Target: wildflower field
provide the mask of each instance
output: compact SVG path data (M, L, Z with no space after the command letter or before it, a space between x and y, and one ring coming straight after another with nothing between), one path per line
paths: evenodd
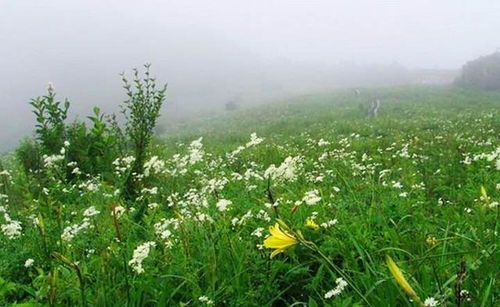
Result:
M144 157L141 172L133 171L134 151L120 150L111 160L106 154L111 144L73 160L77 138L64 140L57 152L41 156L35 171L18 161L34 151L21 149L0 159L0 304L20 306L312 306L494 306L498 301L499 264L497 227L500 193L500 93L441 87L401 87L363 90L359 96L350 91L304 96L251 109L237 110L183 124L177 130L156 136ZM382 102L378 117L366 117L365 105L376 95ZM100 125L99 110L94 110L92 135L112 135ZM135 176L136 194L124 195L129 176ZM100 167L82 167L92 161Z

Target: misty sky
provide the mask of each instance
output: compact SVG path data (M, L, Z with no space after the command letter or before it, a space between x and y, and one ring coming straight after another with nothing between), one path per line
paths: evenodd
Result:
M32 96L43 94L47 81L53 81L61 97L70 97L78 114L87 112L89 105L99 104L111 112L119 102L120 84L118 73L151 61L155 74L169 83L169 98L173 105L220 100L222 91L228 97L244 96L251 89L261 91L270 86L276 87L296 75L306 79L337 65L390 65L397 63L410 69L421 68L457 69L465 62L481 55L491 53L500 48L500 0L427 0L389 1L375 0L311 1L271 0L233 1L71 0L0 0L0 137L0 143L16 144L18 136L32 131L31 116L27 102Z

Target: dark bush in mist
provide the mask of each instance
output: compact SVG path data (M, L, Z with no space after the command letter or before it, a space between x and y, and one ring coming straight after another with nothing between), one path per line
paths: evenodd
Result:
M461 75L455 80L455 84L462 87L491 90L500 89L500 52L496 52L490 55L484 56L467 63L463 66Z

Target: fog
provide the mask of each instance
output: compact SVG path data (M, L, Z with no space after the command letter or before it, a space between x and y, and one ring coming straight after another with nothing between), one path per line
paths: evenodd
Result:
M150 61L155 76L169 84L166 106L162 122L185 119L191 115L222 110L225 103L231 100L245 106L309 92L333 90L337 88L421 82L415 79L416 72L425 69L454 71L473 58L493 52L500 47L500 0L440 0L394 1L355 0L293 1L289 0L213 1L45 0L0 0L0 149L10 148L33 130L33 118L28 103L31 97L44 94L47 82L54 82L59 98L68 97L72 104L72 117L84 118L90 111L90 106L99 105L105 112L114 112L123 98L119 74Z

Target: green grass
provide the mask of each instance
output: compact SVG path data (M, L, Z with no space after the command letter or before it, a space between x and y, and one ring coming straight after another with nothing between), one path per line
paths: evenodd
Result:
M54 175L42 188L48 189L39 195L33 195L34 178L23 174L14 160L7 163L10 175L3 174L0 192L9 196L0 201L11 219L21 222L23 235L10 239L0 232L0 303L7 305L24 302L26 306L51 305L75 305L118 306L123 305L204 306L203 295L218 306L412 306L411 302L394 280L385 263L385 255L390 255L404 272L406 278L422 300L432 296L443 305L493 306L498 296L498 246L497 229L500 174L497 165L500 155L500 93L433 87L365 89L359 97L348 91L305 96L247 110L242 110L185 124L174 134L159 138L150 153L161 160L142 181L145 188L158 188L156 195L144 191L140 200L128 202L113 194L123 180L118 173L113 180L90 179L97 185L96 191L86 182L65 183L57 178L57 164L51 171ZM261 247L270 227L280 218L290 228L289 232L297 237L301 233L305 240L270 259L271 250ZM266 180L264 174L271 164L279 165L288 157L300 157L292 180ZM145 242L156 242L142 264L144 272L139 274L128 264L136 248ZM90 205L100 212L88 218L88 225L70 240L60 239L66 227L83 223L83 213ZM202 160L192 164L182 165L190 156L189 143L203 136ZM364 109L373 96L381 97L382 106L379 117L367 118ZM155 226L162 218L171 219L169 240L161 239L155 232ZM260 144L246 148L231 158L227 155L247 143L254 132L264 139ZM339 276L349 283L342 293L327 299L324 295L336 286ZM134 210L151 202L159 205L155 208L149 208L142 222L134 221ZM120 241L111 211L113 204L121 205L127 210L117 221ZM297 203L312 189L322 198L315 204ZM336 219L336 224L316 230L304 226L309 217L320 225ZM220 212L215 205L222 198L233 202L226 211ZM29 257L35 261L30 268L23 267ZM43 221L43 226L32 223L34 216ZM481 198L481 185L489 196ZM278 206L268 208L272 198ZM263 227L261 238L254 232ZM9 222L0 216L0 225ZM54 251L68 258L55 257ZM468 292L460 298L460 290Z

